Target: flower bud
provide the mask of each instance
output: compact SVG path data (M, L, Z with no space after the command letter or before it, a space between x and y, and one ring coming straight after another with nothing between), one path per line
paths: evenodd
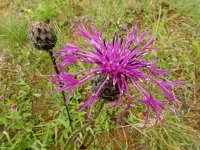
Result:
M32 23L29 29L29 36L30 40L36 49L49 51L50 50L54 47L55 47L55 46L57 39L56 35L52 27L48 24L40 21L41 22L38 22Z

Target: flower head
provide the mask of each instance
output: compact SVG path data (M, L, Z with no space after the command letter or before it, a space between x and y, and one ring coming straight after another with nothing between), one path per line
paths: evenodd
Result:
M36 22L32 23L29 29L29 36L30 40L35 48L40 50L44 50L48 51L52 49L54 46L55 48L55 46L57 39L56 35L53 29L50 25L51 24L48 24L44 22L40 21L41 22Z
M17 104L12 104L11 103L10 110L17 110L18 108Z
M67 102L76 88L86 81L91 79L100 74L104 74L105 77L94 93L79 109L79 111L90 105L89 116L90 116L93 105L99 98L99 94L106 84L112 80L113 86L116 86L119 91L117 98L112 106L112 107L121 106L125 103L126 105L122 114L131 107L131 103L140 103L146 105L146 118L145 125L148 123L150 111L150 107L154 111L157 119L156 123L161 120L160 115L163 110L167 109L165 103L177 101L176 100L173 94L173 87L181 84L178 83L165 81L158 75L168 74L168 72L157 68L156 60L150 61L144 56L154 50L158 50L160 48L152 47L154 35L149 35L147 31L144 31L140 36L138 32L137 25L135 24L132 31L126 28L126 38L120 38L116 34L111 41L103 39L102 35L103 29L99 32L95 29L92 23L90 23L90 30L87 30L81 21L78 31L75 32L87 40L87 44L85 44L81 47L75 45L69 44L59 51L60 52L55 54L63 60L57 64L61 69L61 73L53 78L53 82L62 86L62 87L55 91L56 92L67 90L68 94L66 101ZM94 65L92 67L74 74L67 72L64 69L78 61ZM158 100L154 98L151 91L152 83L159 87L162 92L166 95L164 100ZM135 97L132 89L136 90L140 94L139 99ZM81 74L83 75L79 78L77 76Z

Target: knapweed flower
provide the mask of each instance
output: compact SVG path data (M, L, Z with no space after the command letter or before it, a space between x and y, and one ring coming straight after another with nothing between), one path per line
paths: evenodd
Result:
M17 110L18 108L17 104L12 104L11 103L10 110Z
M102 37L103 29L98 32L94 27L92 23L90 23L90 30L87 30L82 21L76 33L84 38L88 42L79 46L71 44L69 44L55 54L63 61L57 64L61 69L61 73L55 77L53 77L53 82L62 87L58 89L54 92L60 92L66 90L69 92L65 102L67 103L75 89L88 80L92 79L98 75L103 75L104 77L101 83L91 96L84 104L80 106L79 111L90 105L89 113L89 117L95 102L99 100L100 94L107 84L111 82L117 91L112 107L120 106L124 109L121 114L123 114L130 108L132 103L140 103L146 105L146 115L145 126L148 122L150 113L150 109L152 109L156 116L156 125L158 121L162 121L160 116L164 110L169 110L165 103L170 102L175 102L176 100L173 91L173 87L181 84L164 80L160 75L168 74L168 72L157 68L156 60L151 61L145 56L154 50L158 50L160 48L152 47L154 35L149 35L147 31L144 31L140 36L138 32L137 25L135 23L132 32L126 27L126 38L120 38L116 34L111 41L106 40ZM78 61L93 65L93 67L83 70L75 74L65 71L70 66ZM164 93L165 99L159 100L153 97L151 90L154 83L159 88L161 93ZM136 97L135 90L141 96Z

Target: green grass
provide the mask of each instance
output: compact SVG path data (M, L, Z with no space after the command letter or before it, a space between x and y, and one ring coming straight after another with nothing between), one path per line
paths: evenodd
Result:
M161 50L153 53L149 58L155 56L159 58L159 67L171 71L171 75L167 76L167 79L175 81L186 81L186 84L176 90L176 94L180 101L178 106L179 110L177 115L166 113L164 120L165 126L158 125L152 128L150 126L155 119L152 114L148 128L141 128L145 118L143 106L132 104L135 108L129 111L123 119L124 121L119 125L116 121L115 116L120 113L120 109L104 109L96 120L94 125L79 133L75 141L69 144L67 149L80 149L81 146L87 146L87 149L128 149L177 150L200 149L199 118L200 106L200 100L198 96L200 89L199 71L200 63L200 24L199 20L200 12L199 0L160 0L156 1L144 0L85 0L81 1L77 0L73 1L58 0L54 1L36 0L25 1L23 0L16 0L8 5L2 5L0 24L0 100L0 149L5 150L32 149L37 150L44 149L63 149L66 141L72 133L69 124L63 103L61 94L50 95L51 92L57 88L51 83L49 75L53 73L53 68L47 52L34 50L28 40L28 24L33 21L43 20L51 23L55 30L58 38L58 41L53 51L56 51L68 42L74 43L73 32L77 25L77 23L81 18L86 25L88 20L92 20L96 28L100 29L103 24L105 24L105 31L104 36L110 38L117 32L121 35L125 34L123 27L127 25L131 29L133 20L138 23L140 31L147 29L152 33L156 34L156 39L155 46L161 48ZM73 114L73 124L76 130L83 126L87 118L87 114L86 110L77 113L78 107L88 98L91 92L88 88L88 82L77 90L70 100L70 113ZM89 67L82 64L76 64L69 68L69 72L77 72L80 68ZM18 107L17 111L11 111L10 106L17 103ZM93 113L99 108L97 102ZM152 90L159 93L157 89L152 87ZM82 38L77 40L81 42Z
M27 32L28 28L27 29L28 23L26 19L19 16L2 16L1 14L0 25L0 38L2 42L8 46L12 45L13 46L17 46L22 45L28 41L28 36Z

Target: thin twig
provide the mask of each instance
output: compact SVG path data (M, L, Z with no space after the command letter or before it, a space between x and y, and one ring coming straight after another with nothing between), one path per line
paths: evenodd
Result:
M69 109L65 102L65 95L64 91L60 92L62 93L63 100L67 113L69 121L71 128L72 132L74 129L73 130L72 120L70 114ZM55 71L59 76L60 73L57 66L56 65L56 61L54 55L53 57L53 53L52 50L50 50L48 51L52 61Z
M94 121L89 121L89 122L84 125L84 126L73 133L68 139L65 144L64 149L68 147L67 146L79 133L88 127L93 124ZM95 120L97 118L101 111L104 105L104 102L103 99L100 105L99 109L96 113L93 119Z

